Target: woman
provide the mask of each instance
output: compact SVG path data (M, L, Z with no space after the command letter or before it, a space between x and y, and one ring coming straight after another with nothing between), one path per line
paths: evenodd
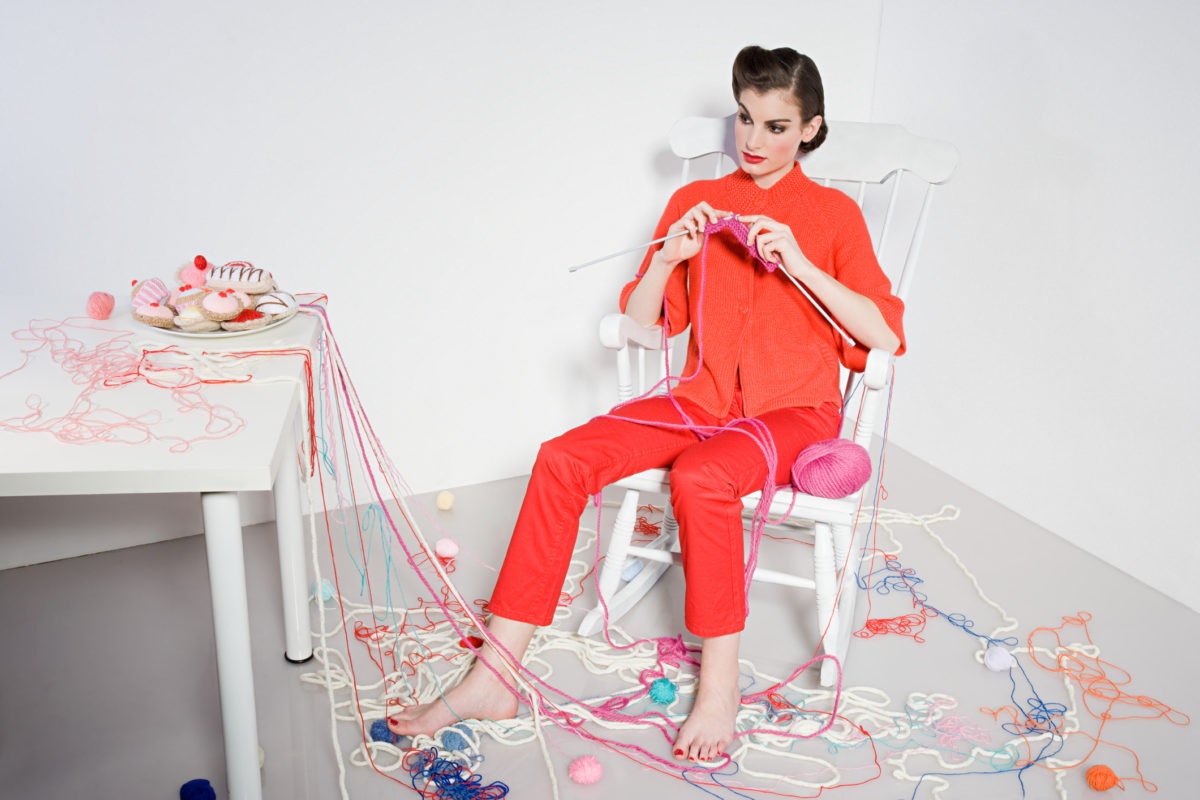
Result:
M804 175L795 157L820 145L826 135L822 81L812 60L787 47L769 51L753 45L740 51L732 68L739 170L724 178L688 184L672 195L655 235L681 234L648 251L636 276L621 292L621 310L646 326L664 325L670 334L692 326L684 377L668 396L638 399L542 445L490 606L489 630L499 647L485 644L472 671L441 700L405 710L388 721L397 734L430 733L461 718L510 718L517 712L517 699L503 686L504 651L520 659L537 626L551 623L588 497L621 477L650 468L671 466L671 501L677 517L686 582L685 624L703 642L697 699L672 748L677 760L704 761L717 757L732 742L738 705L738 645L746 614L741 496L762 488L767 479L784 484L797 454L809 444L836 436L840 425L839 362L860 367L866 348L903 352L902 305L879 267L859 208L842 192L817 185ZM748 227L745 245L727 233L711 235L700 259L705 227L733 214ZM857 344L849 345L778 269L800 281Z

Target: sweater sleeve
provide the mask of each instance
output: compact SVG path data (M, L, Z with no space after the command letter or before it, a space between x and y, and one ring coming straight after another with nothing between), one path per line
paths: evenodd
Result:
M890 280L879 265L866 224L861 212L851 198L845 197L833 254L834 276L839 282L871 300L880 311L887 325L895 333L900 343L895 355L904 354L906 347L903 325L904 303L893 292ZM839 337L839 358L847 368L857 371L864 370L869 349Z
M656 324L665 325L668 336L677 335L686 329L690 323L688 288L688 264L686 261L679 264L672 272L666 285L664 302L665 316L661 313ZM655 229L653 240L666 236L668 228L682 216L681 203L682 188L672 195ZM645 274L652 258L662 245L657 243L648 249L634 278L622 288L619 298L619 309L624 314L630 296Z

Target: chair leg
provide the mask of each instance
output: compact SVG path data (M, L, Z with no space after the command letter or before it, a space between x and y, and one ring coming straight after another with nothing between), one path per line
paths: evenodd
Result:
M834 559L833 532L827 523L816 523L814 531L814 579L819 633L824 632L823 649L825 654L834 656L840 661L845 653L840 652L837 644L841 637L837 592L837 564ZM821 665L820 684L827 687L836 684L838 667L832 660L824 659Z
M646 562L640 571L631 574L625 585L620 585L630 559L628 553L632 542L633 530L636 523L639 495L638 491L628 490L618 511L598 583L600 598L594 608L587 612L579 626L578 631L580 635L589 636L599 631L604 623L606 608L609 622L615 622L631 609L650 589L666 570L669 564L658 562Z
M855 628L855 614L856 604L860 591L857 574L858 563L853 556L861 552L861 543L853 540L855 526L834 526L833 534L835 553L840 549L840 554L836 556L838 568L843 568L843 573L840 577L841 584L838 599L838 612L841 630L837 645L838 656L844 666L846 660L850 641Z
M665 506L661 532L662 536L666 537L670 551L676 553L681 553L681 548L678 533L678 524L671 505L668 501Z

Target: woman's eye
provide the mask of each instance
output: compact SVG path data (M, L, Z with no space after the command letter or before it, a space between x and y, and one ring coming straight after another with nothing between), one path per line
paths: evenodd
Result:
M739 113L737 116L739 122L743 124L749 124L751 121L749 117L745 114Z
M779 126L771 126L770 129L771 133L780 134L785 132L786 128Z

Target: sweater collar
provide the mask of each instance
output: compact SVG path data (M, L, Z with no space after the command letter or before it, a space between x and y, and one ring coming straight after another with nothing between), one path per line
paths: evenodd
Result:
M812 185L812 181L805 175L798 160L790 171L768 189L761 189L751 176L739 167L732 175L734 181L733 194L740 208L730 209L741 214L761 212L768 204L773 204L783 198L794 199L802 194Z

